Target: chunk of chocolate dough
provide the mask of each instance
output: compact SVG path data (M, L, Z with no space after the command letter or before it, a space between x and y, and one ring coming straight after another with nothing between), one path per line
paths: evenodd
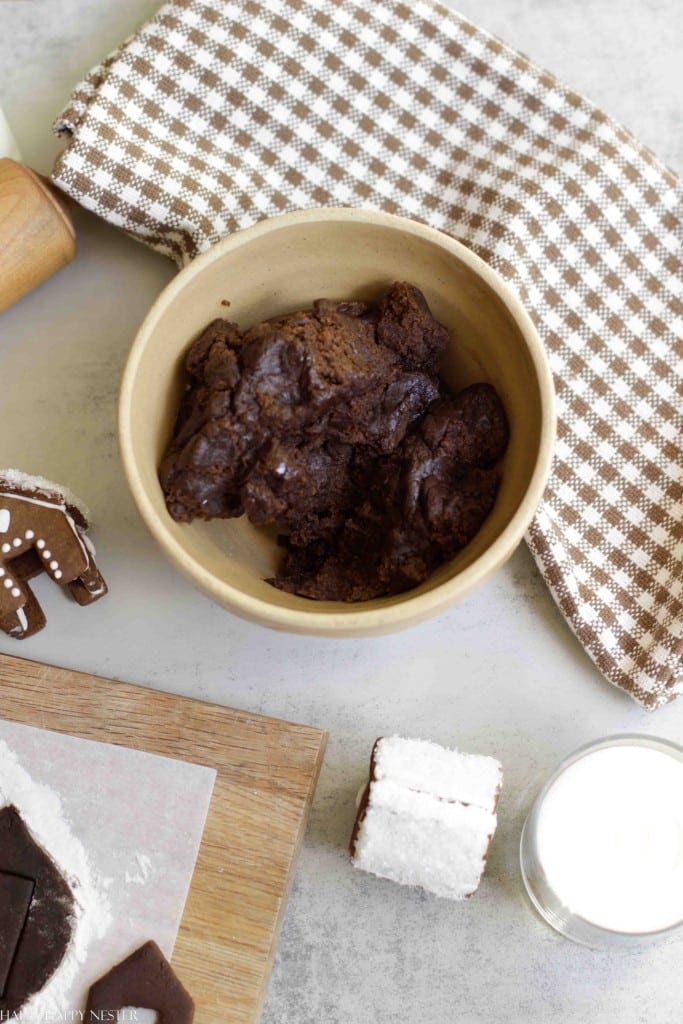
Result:
M93 547L86 534L89 525L87 509L69 491L40 477L30 476L18 470L0 470L0 628L14 638L23 639L42 629L46 622L44 613L26 581L44 571L56 583L68 589L79 605L91 604L107 593L107 587L95 564Z
M0 1019L7 1019L18 1011L32 995L41 990L60 965L71 940L74 900L71 890L55 863L34 839L14 805L0 809L0 982Z
M0 998L4 997L7 984L19 941L26 920L33 895L35 884L33 880L8 872L0 871Z
M394 283L377 305L319 300L309 310L269 320L244 332L226 320L215 320L193 344L185 361L190 381L160 473L169 514L179 522L247 514L252 523L279 527L284 556L280 573L269 582L280 589L315 599L358 601L401 592L422 583L432 571L470 541L494 505L499 479L496 464L507 447L508 427L502 404L490 384L476 384L454 395L438 376L440 357L449 339L446 329L433 318L422 292L408 283Z
M146 1009L158 1012L159 1024L191 1024L194 1016L194 1002L181 983L156 943L149 941L112 969L90 988L85 1016L86 1020L115 1020L118 1012L127 1008Z

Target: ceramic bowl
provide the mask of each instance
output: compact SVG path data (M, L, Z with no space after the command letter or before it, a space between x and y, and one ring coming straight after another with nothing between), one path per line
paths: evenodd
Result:
M394 631L426 619L454 604L503 564L519 543L540 500L549 471L554 433L554 403L552 379L538 334L514 292L482 260L452 238L411 220L364 210L326 208L293 213L261 222L220 242L180 272L155 302L136 336L125 369L120 396L119 429L123 465L134 500L147 527L174 565L219 604L243 617L274 628L300 633L342 636L372 635ZM410 281L423 291L435 317L449 328L452 338L441 373L453 388L484 380L494 384L506 408L511 433L495 507L474 539L454 559L438 568L422 586L403 594L355 604L316 602L281 592L264 581L276 572L280 555L273 530L252 527L245 518L178 525L168 514L156 472L170 437L185 381L183 359L192 341L212 319L224 315L245 327L267 318L309 306L317 297L375 299L395 280Z

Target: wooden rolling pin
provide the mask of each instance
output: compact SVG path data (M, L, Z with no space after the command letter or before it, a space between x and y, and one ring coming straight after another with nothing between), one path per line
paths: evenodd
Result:
M49 185L29 168L11 158L1 158L0 163L0 311L4 310L72 260L75 254L75 233L69 214Z

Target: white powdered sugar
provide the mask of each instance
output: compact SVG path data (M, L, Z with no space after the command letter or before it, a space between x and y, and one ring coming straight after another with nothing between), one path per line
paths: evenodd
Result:
M152 862L149 856L136 851L135 859L137 870L133 873L126 871L124 876L127 884L144 885L152 872Z
M72 832L64 816L60 796L45 784L34 781L20 764L16 755L4 741L0 740L0 807L14 805L36 841L53 860L70 886L74 899L71 939L61 964L42 990L29 999L22 1009L18 1020L34 1023L63 1018L69 993L92 942L102 937L110 926L112 917L105 889L110 881L96 877L82 843Z
M464 753L443 747L433 741L418 739L410 739L394 736L381 738L376 745L373 766L374 779L379 780L387 778L412 790L427 792L443 800L455 800L461 803L472 804L494 812L502 783L502 765L491 756Z

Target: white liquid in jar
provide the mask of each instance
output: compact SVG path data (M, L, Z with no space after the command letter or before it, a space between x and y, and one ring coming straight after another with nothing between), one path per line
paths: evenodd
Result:
M617 745L590 752L566 768L549 788L540 810L536 834L538 859L548 883L558 898L572 913L600 927L618 932L643 933L662 930L683 920L683 762L661 751L639 745Z

